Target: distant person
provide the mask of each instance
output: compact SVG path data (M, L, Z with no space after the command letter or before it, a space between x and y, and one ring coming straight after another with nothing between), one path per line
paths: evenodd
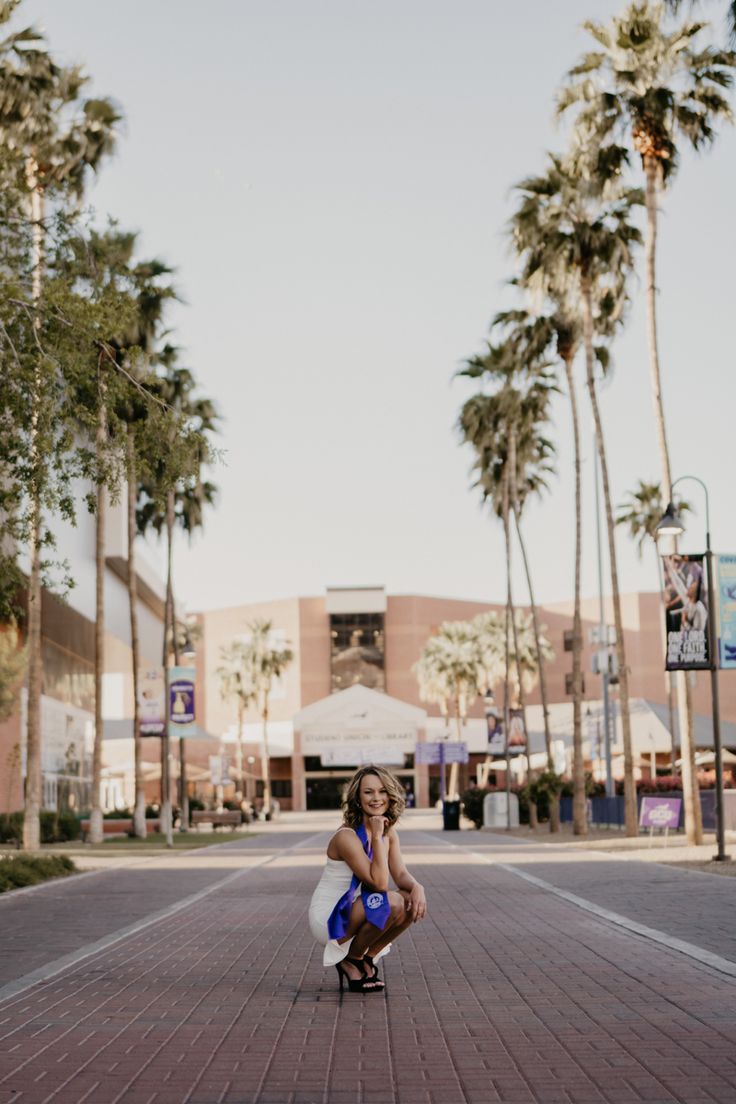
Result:
M411 809L415 807L415 796L411 784L406 783L404 788L405 790L405 800L407 809Z
M326 865L312 898L309 911L309 925L314 938L324 946L323 964L337 967L341 993L346 980L350 991L364 994L381 992L384 988L376 963L390 948L392 942L413 923L424 919L427 908L424 889L408 871L401 854L396 824L405 806L405 793L399 782L385 767L370 765L359 769L350 781L343 805L343 824L332 837L327 848ZM389 890L389 876L393 879L398 890Z

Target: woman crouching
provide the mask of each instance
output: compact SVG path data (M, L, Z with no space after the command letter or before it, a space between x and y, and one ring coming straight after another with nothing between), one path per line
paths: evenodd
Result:
M343 807L343 824L332 837L327 848L326 866L312 898L309 913L310 928L316 940L325 946L323 964L337 966L341 992L346 979L350 992L369 993L384 990L375 962L389 950L392 941L412 924L423 919L426 914L426 900L423 887L409 873L402 858L396 824L405 806L405 792L397 779L385 767L370 765L358 769L348 786ZM389 874L398 889L389 890Z

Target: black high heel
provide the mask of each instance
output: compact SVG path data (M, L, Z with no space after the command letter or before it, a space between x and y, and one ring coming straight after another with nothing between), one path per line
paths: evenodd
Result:
M385 988L385 983L380 979L378 970L372 958L367 954L361 959L356 959L348 958L348 960L362 970L367 982L381 990ZM367 965L370 969L370 974L366 969Z
M370 974L366 974L369 980L379 982L383 987L384 983L380 980L378 967L375 964L373 958L366 953L363 958L363 962L370 968L371 972Z
M362 976L356 979L349 976L346 972L343 966L343 960L335 964L340 980L340 992L342 995L344 981L347 981L349 992L367 993L380 992L383 988L383 984L375 985L372 979L367 978L362 971L362 966L359 960L355 960L348 958L347 961L361 970Z

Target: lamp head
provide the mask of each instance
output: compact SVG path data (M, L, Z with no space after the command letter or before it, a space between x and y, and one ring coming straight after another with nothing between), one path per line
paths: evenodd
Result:
M680 536L684 531L684 526L674 504L670 501L664 514L655 529L655 540L662 536Z

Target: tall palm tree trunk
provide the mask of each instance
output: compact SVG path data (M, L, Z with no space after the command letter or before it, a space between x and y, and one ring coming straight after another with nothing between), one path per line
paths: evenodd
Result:
M236 795L241 806L245 798L243 739L244 733L244 706L242 698L238 693L238 725L237 748L237 773L239 789Z
M505 548L506 584L505 628L504 651L504 728L506 757L505 786L507 801L507 828L511 828L511 805L510 801L511 787L510 756L510 639L512 611L511 557L508 520L509 508L509 481L507 472L504 476L503 486L502 517L504 529Z
M587 820L582 731L582 655L581 582L582 525L581 466L579 422L576 387L573 371L574 354L570 350L563 358L569 395L574 444L575 502L575 553L572 669L573 713L573 830L576 835L587 835Z
M131 634L131 650L133 697L134 775L135 791L133 824L135 836L139 838L145 838L147 833L145 813L145 797L142 770L142 739L140 731L139 698L139 681L140 647L139 642L137 580L135 556L136 524L137 476L135 452L135 430L129 425L127 441L128 492L127 507L128 571L128 588Z
M647 231L645 245L645 265L647 292L647 331L649 350L650 381L662 478L663 500L669 504L672 496L672 478L663 402L658 346L656 298L656 251L658 220L657 204L661 171L659 161L650 155L644 158L646 192ZM688 842L696 844L702 843L702 818L695 760L695 749L693 740L692 699L687 671L677 671L676 682L682 768L685 827ZM676 538L664 538L661 549L668 554L677 550Z
M581 282L583 308L583 323L587 385L593 414L601 471L606 519L616 639L616 648L619 671L619 689L624 751L624 788L625 828L627 836L638 836L637 800L633 770L628 679L618 576L615 540L615 523L613 514L604 437L597 397L594 368L592 297L590 284L584 276Z
M93 758L92 763L92 789L89 836L90 843L97 844L103 842L103 819L101 803L101 784L103 729L103 680L105 656L104 647L105 614L104 599L105 553L106 488L100 477L101 462L106 440L106 411L104 401L101 395L96 438L98 480L96 500L96 604L95 627L95 712Z
M164 666L168 669L173 652L174 665L178 665L178 643L176 634L173 586L173 536L175 517L175 499L173 490L167 493L166 514L167 556L167 571L164 640ZM161 830L166 835L167 846L173 846L172 827L172 810L170 786L170 740L168 720L168 676L166 687L167 694L165 728L162 743L161 778Z
M515 609L513 603L511 583L509 581L509 596L511 600L510 608L518 686L519 704L522 719L527 765L527 788L532 781L531 752L526 719L526 706L524 689ZM504 523L507 546L511 547L510 508L518 512L518 498L516 482L516 434L515 427L511 426L509 432L509 499L505 513ZM535 829L538 825L537 806L529 790L529 816L530 828Z
M545 746L547 758L547 769L550 773L554 772L554 764L549 717L549 708L545 661L542 654L539 618L526 547L522 534L519 515L515 508L514 513L517 535L523 563L529 596L535 647L538 659L540 695L542 703ZM560 831L559 804L559 796L550 794L550 831L554 833Z
M647 305L647 331L649 351L650 382L655 418L658 447L666 502L670 500L672 482L663 405L658 347L656 301L657 196L660 171L658 159L647 155L644 159L646 185L645 198L646 202L647 228L645 247L646 297Z
M26 772L24 801L23 848L34 850L40 846L40 814L42 802L42 749L41 708L43 673L42 642L41 523L41 488L36 484L32 492L29 549L30 562L27 623L28 669L26 743ZM30 191L30 215L32 230L32 298L34 306L38 306L41 295L44 260L44 203L43 192L38 182L38 167L34 159L28 159L26 175ZM35 480L40 480L40 458L38 454L38 425L41 382L40 369L35 372L34 387L34 407L31 420L30 439L31 462L35 472ZM40 326L40 318L36 315L33 324L36 329Z
M262 770L263 792L263 812L266 817L270 816L271 810L270 760L268 738L268 717L269 713L267 693L264 697L262 712L262 735L263 753L261 766Z

